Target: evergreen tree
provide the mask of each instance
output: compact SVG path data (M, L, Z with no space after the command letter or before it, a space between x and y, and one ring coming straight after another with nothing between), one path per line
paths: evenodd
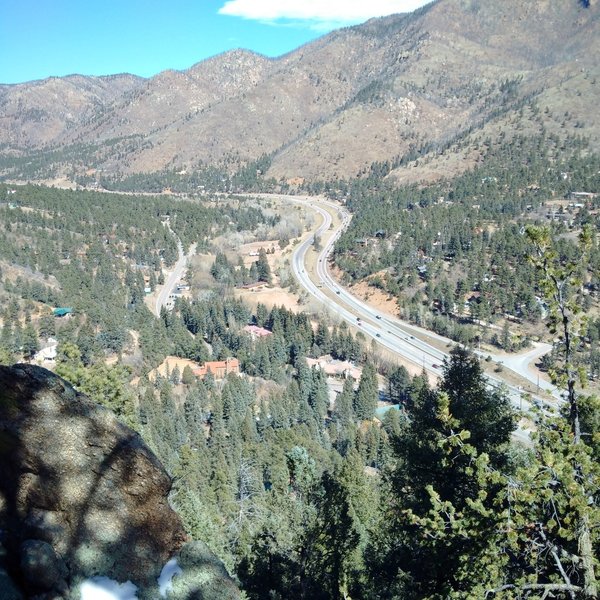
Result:
M327 413L329 404L328 395L328 389L325 373L320 369L314 367L311 369L312 379L311 386L308 398L308 401L318 421L322 423Z
M23 329L21 324L18 320L14 322L11 343L11 347L9 350L14 354L22 354L23 336Z
M377 374L373 363L366 363L363 368L357 392L355 396L354 412L357 418L362 420L371 419L374 417L379 395L377 380Z
M539 440L536 446L537 462L528 472L537 490L532 493L542 500L528 507L526 498L521 508L527 521L537 523L534 528L525 529L525 523L521 521L520 540L524 547L526 559L531 562L539 562L538 555L530 552L531 544L538 544L549 552L544 571L539 577L551 592L553 583L559 590L561 585L571 597L598 598L598 558L594 549L599 542L600 511L597 502L600 492L600 469L591 459L593 449L586 443L582 428L582 408L581 395L577 388L580 378L574 359L575 349L585 330L585 320L581 318L581 302L578 296L582 290L581 267L585 265L594 241L591 229L584 226L579 241L579 256L566 259L558 253L549 229L529 227L527 233L535 250L532 260L542 275L541 284L549 309L549 326L553 332L558 332L561 345L561 364L552 374L553 379L565 392L567 404L564 410L564 416L546 424L542 417ZM595 432L591 431L588 439L593 440ZM524 480L523 490L527 490L528 481ZM537 508L535 517L528 512Z
M395 404L404 404L410 398L411 381L408 372L404 366L400 366L393 369L388 376L388 393L391 402Z
M318 347L321 354L329 354L331 347L331 338L328 327L322 322L319 322L316 333L315 338L315 342Z
M27 324L23 330L22 338L22 352L25 359L28 360L32 359L34 355L38 352L40 347L37 332L31 323L27 323Z
M40 318L38 327L39 335L43 338L47 338L56 335L55 322L55 318L51 315L45 315Z
M354 380L348 376L344 381L342 392L336 396L332 417L331 429L333 430L332 437L336 448L342 456L346 455L348 451L354 444L356 433L356 428L354 411L353 407L355 394L354 387Z
M348 598L351 574L360 566L360 556L357 551L360 540L360 526L353 507L349 489L341 477L325 471L321 483L321 494L317 502L316 538L312 550L309 571L314 573L313 578L320 584L312 597L335 600Z
M256 275L258 281L263 281L270 284L272 283L272 276L271 271L266 254L265 248L260 248L259 253L258 259L255 264L256 266Z
M206 443L203 428L208 418L207 403L207 396L204 387L200 385L189 390L185 398L183 406L184 415L189 443L193 446L202 446Z
M0 345L0 365L6 365L8 366L14 364L14 356L6 346Z
M470 442L478 451L487 453L495 465L499 466L498 461L505 457L506 446L516 425L515 414L507 394L502 390L490 390L478 358L471 351L456 345L450 352L449 358L444 361L444 373L440 388L449 396L451 413L460 423L462 427L470 432Z
M183 370L182 372L181 381L183 384L188 386L193 385L195 381L195 377L192 370L189 365L186 365Z
M2 330L1 328L0 333L0 346L6 349L7 352L11 352L13 348L13 327L11 322L6 320L6 317L4 317Z
M269 315L268 310L264 304L258 302L256 309L256 317L255 315L256 324L261 327L264 327L267 322Z
M79 330L76 341L76 344L81 353L81 360L86 366L91 364L93 359L99 348L93 328L92 328L87 321Z
M170 380L173 385L179 385L181 381L181 373L179 368L176 364L173 370L170 375Z
M386 506L384 525L378 535L373 554L377 559L371 562L375 591L382 598L416 598L438 599L450 597L483 597L480 586L493 585L498 581L498 570L503 567L496 548L502 512L493 505L502 492L501 477L488 468L487 454L479 454L474 446L468 443L469 433L450 412L450 401L446 393L423 389L408 422L400 431L394 445L395 467L390 480L392 497Z

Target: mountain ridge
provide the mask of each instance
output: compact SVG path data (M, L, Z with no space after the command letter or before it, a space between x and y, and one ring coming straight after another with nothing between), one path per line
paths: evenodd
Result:
M333 179L361 176L375 163L386 161L393 165L416 153L421 155L454 139L471 137L474 122L481 133L494 119L509 133L515 128L507 122L526 104L544 103L543 125L560 134L565 127L554 112L567 112L590 139L592 149L600 148L600 124L593 109L596 79L600 71L593 58L600 47L598 7L594 2L587 9L575 0L560 3L538 0L523 5L513 0L497 5L469 0L438 0L412 13L372 19L364 24L337 30L280 57L272 59L248 50L232 50L196 63L186 70L167 70L147 79L124 75L89 78L78 75L0 87L0 174L5 177L28 176L35 180L50 172L74 177L93 170L118 178L136 173L150 173L168 170L190 172L208 164L232 172L266 155L270 157L269 178ZM87 145L85 160L51 162L45 173L28 170L28 156L58 152L77 144ZM564 85L577 86L578 97L566 111ZM105 149L111 143L115 152Z

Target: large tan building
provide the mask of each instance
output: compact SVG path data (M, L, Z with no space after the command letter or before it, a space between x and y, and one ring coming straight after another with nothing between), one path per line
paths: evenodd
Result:
M231 373L239 374L240 370L238 358L228 358L223 361L209 361L197 369L193 370L193 374L201 379L203 379L210 371L215 378L216 379L222 379Z

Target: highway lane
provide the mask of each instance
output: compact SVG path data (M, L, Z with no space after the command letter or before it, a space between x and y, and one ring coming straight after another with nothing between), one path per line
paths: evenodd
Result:
M423 366L429 371L437 375L441 374L441 363L447 355L401 329L398 321L378 311L354 296L334 280L329 271L328 264L328 257L344 227L349 224L351 217L346 211L327 201L320 200L320 204L325 204L339 212L343 221L343 226L334 233L322 249L317 258L317 273L320 283L316 286L307 273L304 265L307 253L312 244L312 238L305 240L296 250L293 257L293 269L300 282L311 295L328 306L330 310L355 326L360 327L365 334L376 339L378 343L417 365ZM313 201L310 207L323 216L323 222L315 234L322 236L330 228L332 221L330 213ZM334 296L325 294L322 289L328 289Z
M332 223L331 213L322 206L338 212L343 224L333 233L318 255L316 271L319 283L315 284L310 278L305 268L306 256L313 242L313 237L309 237L296 248L292 258L292 268L298 280L310 295L324 304L335 314L355 326L360 327L363 332L388 350L438 376L442 376L442 363L448 354L414 336L413 333L423 333L422 329L380 312L354 296L333 279L328 269L328 258L335 243L352 218L348 211L327 200L310 200L294 198L293 202L303 203L309 206L323 217L323 222L314 234L322 237L329 229ZM505 386L513 404L519 409L526 410L530 408L519 387L509 385L499 377L486 375L491 387ZM424 333L445 344L455 344L451 340L429 332ZM535 402L544 404L544 400L536 398ZM529 371L529 381L533 377ZM330 293L324 294L326 288Z

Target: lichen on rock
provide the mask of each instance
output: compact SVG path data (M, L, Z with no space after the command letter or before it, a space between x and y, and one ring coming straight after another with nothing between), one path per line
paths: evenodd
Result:
M77 392L66 382L48 370L30 365L16 365L12 367L0 366L0 528L3 532L2 543L6 550L6 569L28 594L56 594L64 584L96 575L104 575L119 581L131 580L143 588L154 586L163 564L180 550L187 539L181 520L167 503L172 481L159 461L137 434L119 422L113 414ZM33 574L42 567L46 560L53 571L43 578Z

